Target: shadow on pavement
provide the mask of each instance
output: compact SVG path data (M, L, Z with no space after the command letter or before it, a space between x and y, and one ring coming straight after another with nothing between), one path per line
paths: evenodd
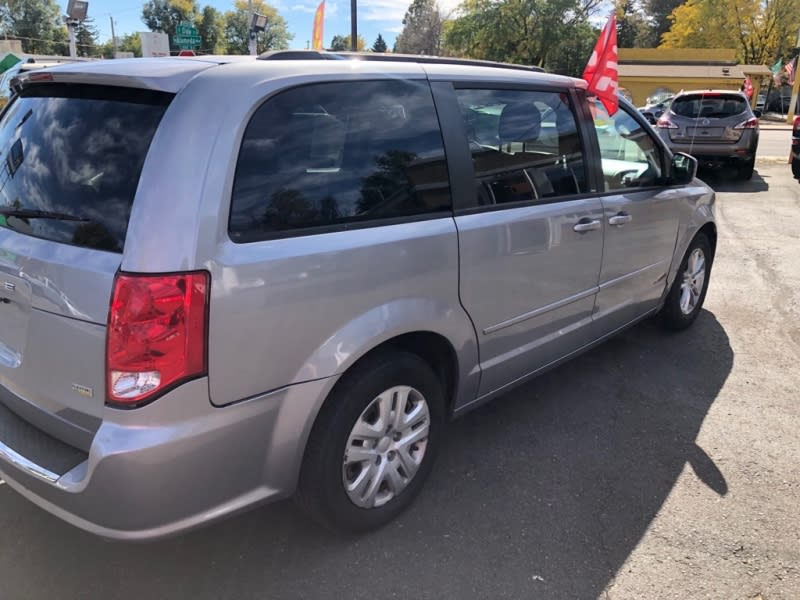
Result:
M698 170L698 177L717 192L748 193L760 192L769 190L769 184L766 180L758 171L758 165L751 179L746 181L738 180L736 171L733 167L723 166L717 168L706 168Z
M430 482L411 509L383 530L358 538L340 538L320 530L286 502L260 509L176 539L141 546L105 542L65 525L8 490L2 490L0 580L13 598L286 598L433 598L437 599L506 598L597 598L639 542L687 464L714 494L727 494L725 477L695 440L706 415L732 369L733 355L725 331L711 312L703 311L691 331L667 335L648 321L550 373L453 423Z

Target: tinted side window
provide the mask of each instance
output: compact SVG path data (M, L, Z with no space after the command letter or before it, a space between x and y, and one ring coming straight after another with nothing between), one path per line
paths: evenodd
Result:
M582 193L587 189L582 148L575 117L566 94L536 91L470 89L459 89L456 93L466 127L474 164L478 206L533 201L550 202L552 198Z
M304 229L353 224L366 221L431 214L450 210L451 204L442 139L428 83L421 81L369 81L326 83L295 88L278 94L259 108L246 129L235 174L229 230L231 238L237 242L250 242Z
M595 128L600 148L605 190L609 191L657 184L662 174L662 160L661 153L652 133L640 125L627 111L622 105L613 116L609 116L602 104L598 100L592 108Z

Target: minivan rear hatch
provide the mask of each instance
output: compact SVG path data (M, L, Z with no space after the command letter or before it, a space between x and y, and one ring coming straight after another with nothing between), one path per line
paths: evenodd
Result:
M105 398L105 332L113 281L120 264L129 218L142 167L156 129L173 96L170 92L109 85L54 82L45 74L42 83L26 84L0 117L0 402L36 426L77 447L87 449L100 420Z

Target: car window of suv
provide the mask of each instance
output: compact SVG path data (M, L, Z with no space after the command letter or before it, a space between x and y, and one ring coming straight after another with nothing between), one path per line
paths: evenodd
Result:
M661 152L651 133L635 119L624 106L620 106L613 116L609 114L600 102L596 101L590 107L594 116L594 123L600 149L605 191L610 191L657 184L662 174L662 163Z
M456 89L457 97L466 128L475 171L477 206L485 206L521 202L551 202L555 199L585 192L587 188L582 147L575 118L566 93L526 90Z
M234 242L249 242L280 236L317 232L324 228L349 227L400 218L427 216L452 210L442 138L429 85L423 81L361 81L324 83L293 88L271 98L256 111L246 129L238 159L232 195L229 234Z

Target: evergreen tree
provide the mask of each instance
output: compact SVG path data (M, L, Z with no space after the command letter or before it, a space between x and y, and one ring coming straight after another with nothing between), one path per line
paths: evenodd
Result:
M380 33L379 34L372 47L372 52L384 53L388 51L388 47L385 41Z

